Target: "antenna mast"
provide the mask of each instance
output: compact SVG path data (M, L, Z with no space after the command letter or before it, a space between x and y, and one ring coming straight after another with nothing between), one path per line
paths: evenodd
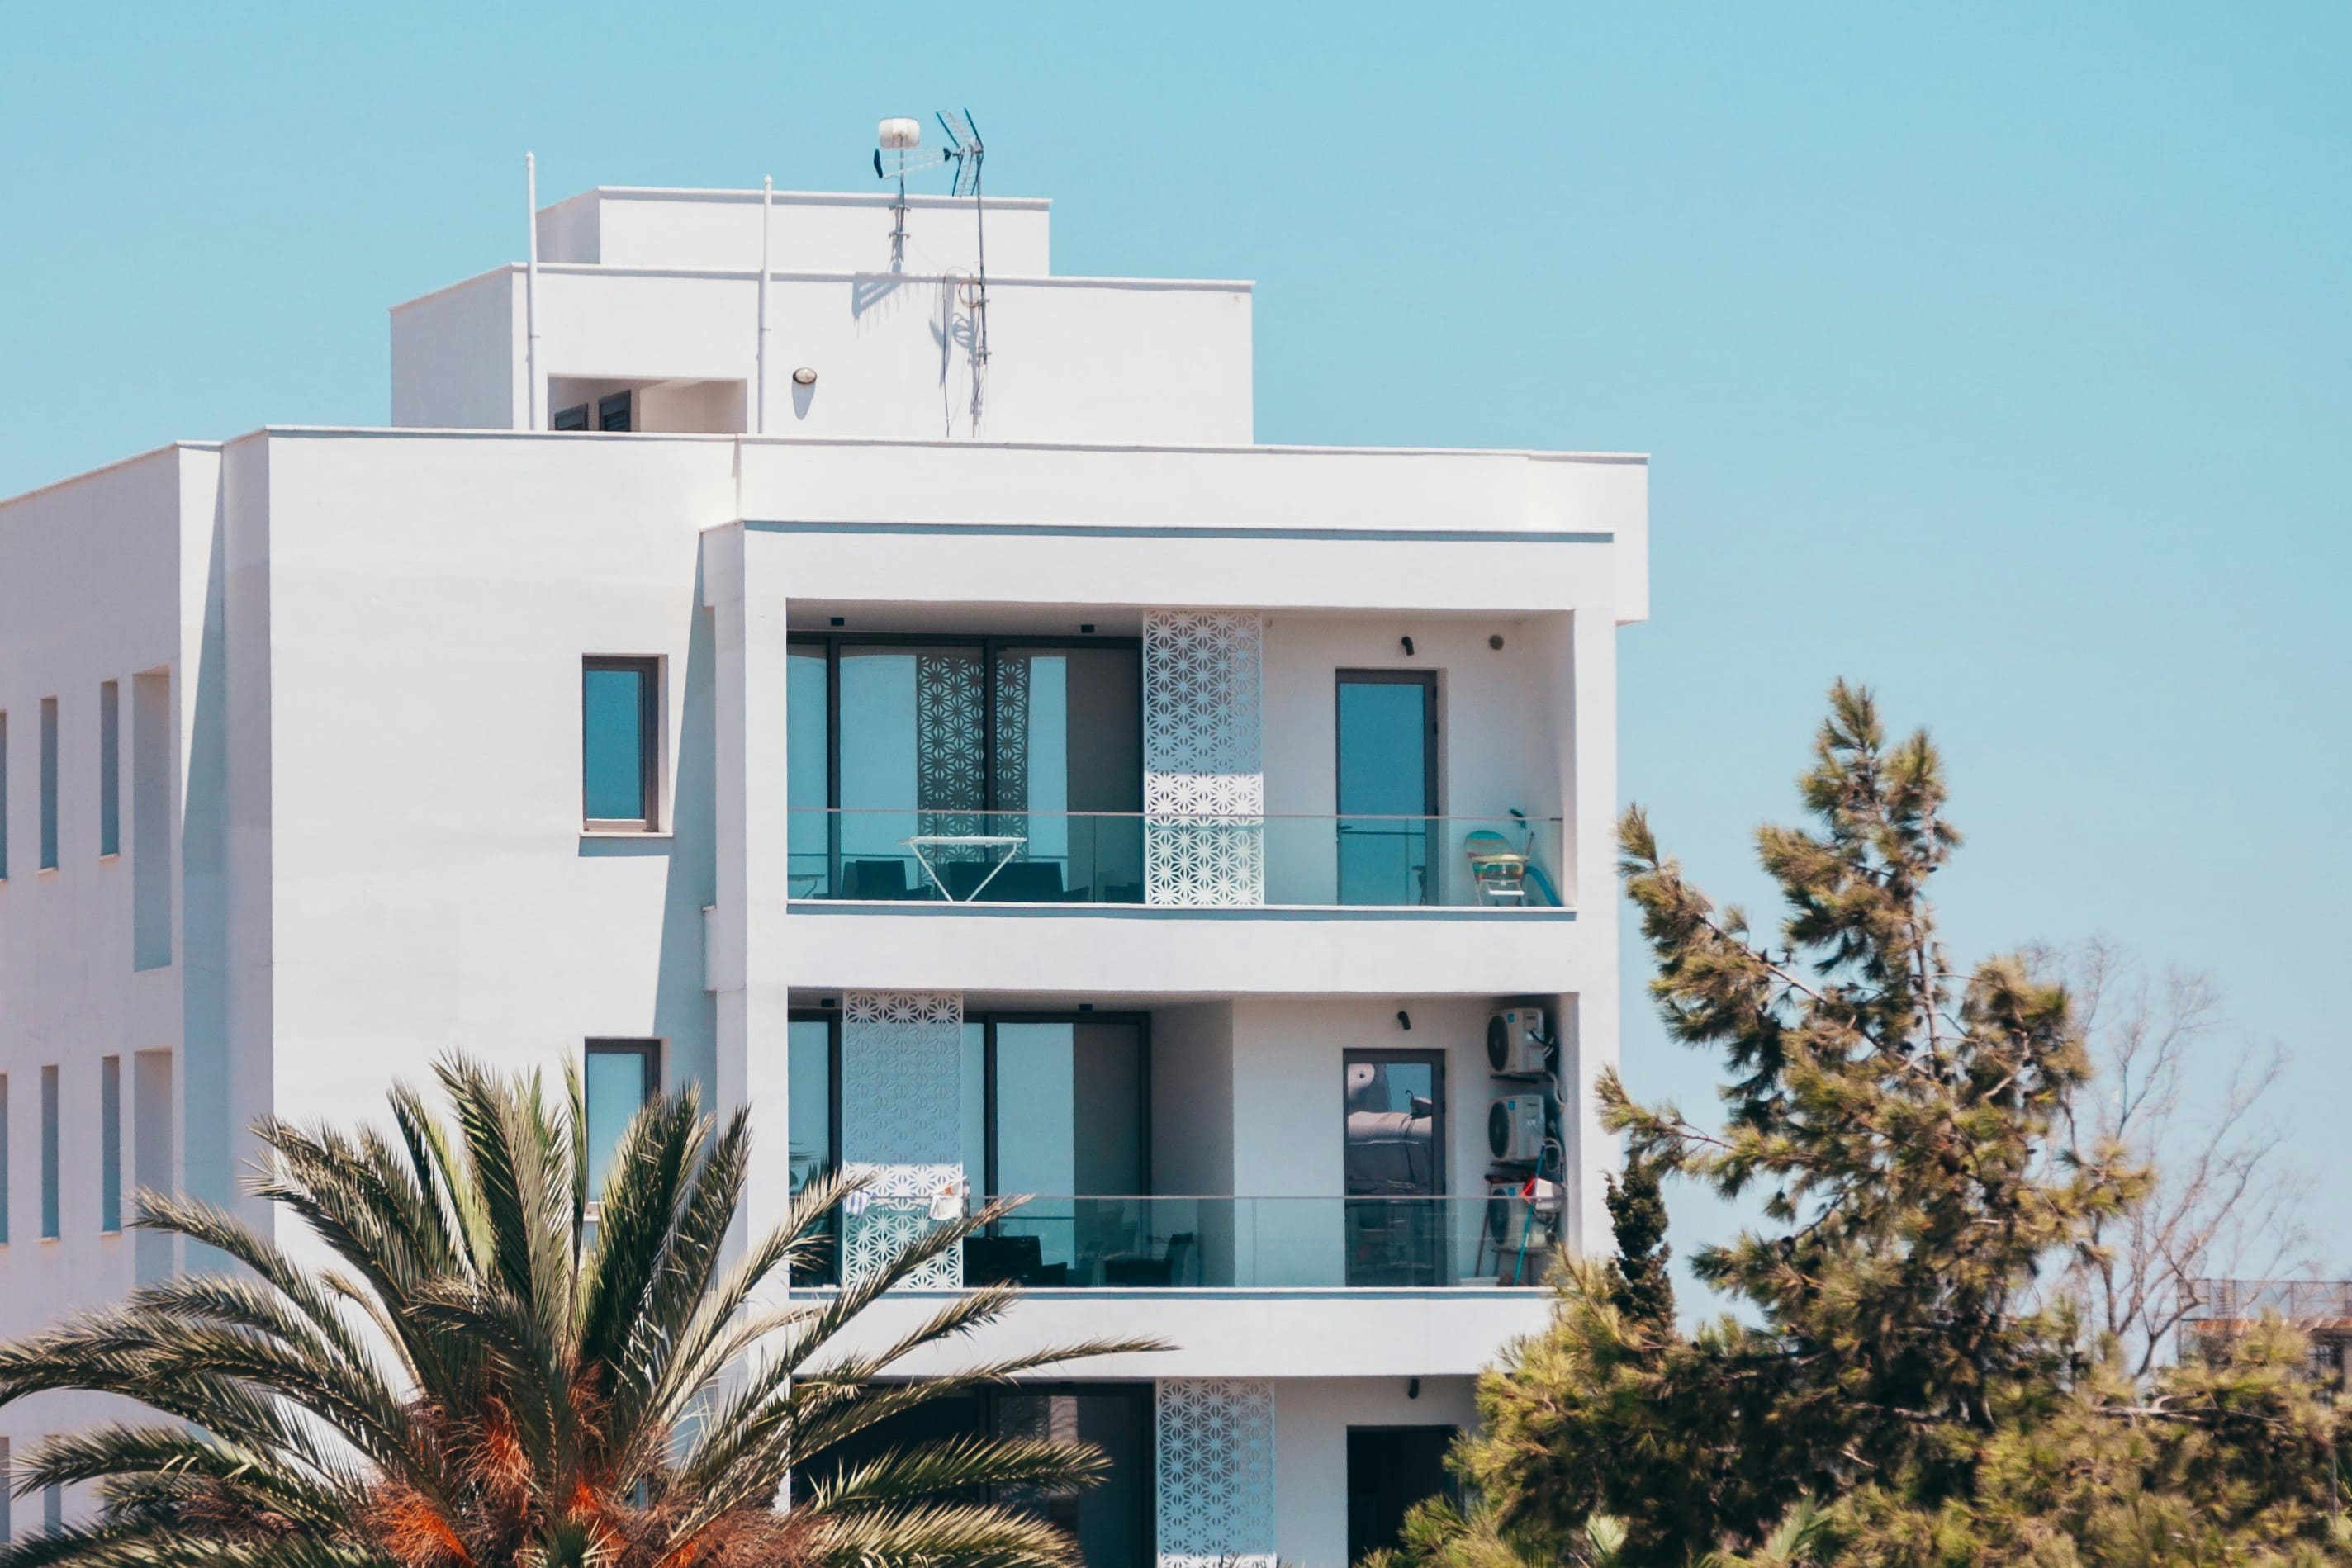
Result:
M873 166L877 179L896 180L897 194L892 205L891 272L904 272L908 208L906 175L951 163L956 165L950 194L973 199L976 227L976 274L957 289L971 322L971 350L973 367L971 418L976 434L983 408L985 378L990 358L982 171L985 150L974 119L967 108L961 112L961 127L942 111L936 115L949 145L935 154L913 156L920 142L920 124L912 119L892 118L880 121ZM886 165L885 152L895 155Z
M969 108L962 110L962 137L942 111L937 115L950 143L946 156L958 164L951 193L959 196L969 193L974 200L977 271L975 279L967 287L965 301L971 319L973 370L971 419L976 434L983 406L984 384L990 356L987 320L988 290L985 262L983 169L985 148Z

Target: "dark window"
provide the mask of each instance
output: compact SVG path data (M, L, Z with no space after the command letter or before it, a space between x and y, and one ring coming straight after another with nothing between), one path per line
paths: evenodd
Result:
M591 426L591 407L584 402L555 412L551 421L551 428L556 431L588 431Z
M592 829L656 831L658 736L657 660L646 658L589 658L584 660L583 696L583 816Z
M39 866L46 871L58 867L58 719L57 697L41 698L39 708Z
M110 1055L101 1059L100 1105L100 1230L114 1233L121 1229L121 1057Z
M1444 1458L1457 1432L1452 1426L1349 1428L1347 1433L1348 1561L1360 1562L1371 1552L1400 1546L1404 1515L1416 1503L1439 1495L1459 1502L1459 1491L1444 1467Z
M120 688L117 681L102 681L100 689L100 855L111 856L120 853Z
M59 1068L53 1064L40 1068L40 1165L41 1236L46 1239L56 1239L61 1235L59 1163L59 1098L60 1092Z
M984 1499L1049 1521L1074 1538L1086 1568L1144 1568L1152 1562L1155 1493L1151 1427L1151 1391L1148 1385L1095 1385L991 1389L968 1396L938 1398L860 1431L793 1475L795 1489L803 1497L813 1484L893 1448L960 1437L991 1435L1003 1438L1072 1438L1098 1447L1109 1459L1108 1473L1098 1486L1073 1491L1051 1491L1033 1487L1001 1486Z
M583 1090L585 1103L591 1200L601 1198L604 1176L634 1117L659 1091L659 1044L648 1040L592 1040L586 1042Z
M597 403L597 429L605 432L627 432L632 430L632 393L626 390L602 397Z

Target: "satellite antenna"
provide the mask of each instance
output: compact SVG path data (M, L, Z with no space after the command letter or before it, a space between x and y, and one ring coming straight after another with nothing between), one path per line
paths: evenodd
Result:
M920 123L910 118L889 118L880 121L873 162L877 180L896 180L897 196L892 205L891 270L903 272L908 211L906 176L953 163L951 195L973 199L976 227L976 274L959 291L971 320L973 371L971 417L976 430L981 415L985 375L989 360L982 173L985 148L974 120L967 107L954 121L943 110L936 114L948 145L935 153L920 153Z
M949 161L950 154L943 152L923 157L916 155L920 144L920 122L911 118L896 117L881 120L877 131L877 147L872 161L877 179L888 180L896 176L897 197L891 207L895 223L891 236L891 271L903 271L908 207L906 175L940 166ZM885 153L893 154L889 165L886 169Z

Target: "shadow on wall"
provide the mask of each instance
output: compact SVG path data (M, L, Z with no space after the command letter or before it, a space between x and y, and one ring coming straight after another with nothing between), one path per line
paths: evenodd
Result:
M649 1033L666 1041L666 1089L692 1079L702 1085L708 1104L715 1072L715 998L705 989L706 960L703 909L716 900L716 820L713 615L701 609L702 586L698 548L685 669L677 687L678 735L669 830L666 835L581 837L578 853L584 858L667 858L655 998Z
M193 695L183 703L187 736L184 783L182 793L180 956L184 979L181 1070L183 1191L226 1207L238 1204L233 1166L227 1010L227 781L226 627L227 461L222 461L215 481L203 618L194 672L181 671L180 680L193 684ZM189 1241L182 1265L190 1270L227 1269L227 1258ZM248 1049L266 1049L257 1040Z
M699 541L688 607L689 631L685 671L678 686L679 717L669 862L665 892L652 1032L667 1041L668 1088L692 1078L700 1083L709 1105L716 1084L716 999L705 988L706 967L704 909L716 899L715 615L704 608Z

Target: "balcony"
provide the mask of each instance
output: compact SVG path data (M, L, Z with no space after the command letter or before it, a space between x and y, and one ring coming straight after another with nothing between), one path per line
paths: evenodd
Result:
M1084 811L983 811L795 808L790 812L789 895L793 900L983 904L1151 905L1160 907L1561 909L1561 821L1513 811L1500 817L1229 815Z
M1557 1205L1497 1197L1381 1197L1070 1196L1034 1197L962 1245L960 1284L966 1288L1006 1282L1033 1290L1332 1290L1535 1289L1543 1284L1557 1246ZM942 1221L930 1200L877 1197L846 1219L855 1260L859 1227L898 1241Z

